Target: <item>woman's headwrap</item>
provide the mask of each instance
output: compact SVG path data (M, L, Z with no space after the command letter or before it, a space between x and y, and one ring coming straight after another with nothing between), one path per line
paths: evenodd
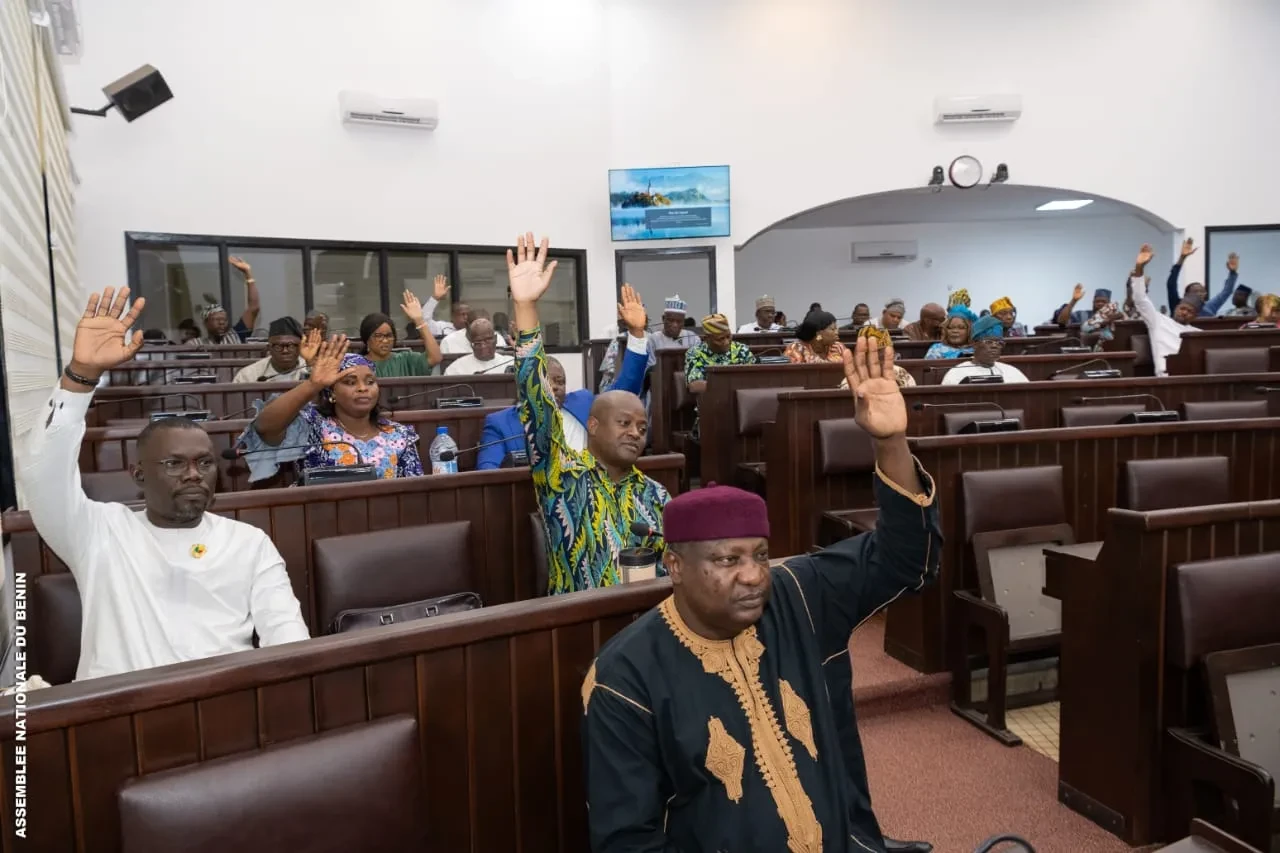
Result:
M354 367L363 366L376 373L376 367L374 363L362 354L354 353L348 353L343 356L339 366L339 371L341 372ZM326 402L333 402L332 388L325 388L320 395L321 399Z
M971 338L975 342L986 339L1003 338L1003 324L993 313L978 319L973 325Z
M857 337L874 338L881 349L892 345L892 338L888 331L872 325L868 324L858 328Z
M962 305L967 308L971 306L971 300L967 289L961 288L952 292L948 301L948 309L958 305Z
M717 313L715 314L710 314L704 317L701 324L704 331L709 334L715 334L728 333L730 330L728 321L724 314Z
M954 317L959 317L967 321L972 326L978 319L977 315L968 307L964 304L955 304L950 307L947 313L949 318Z

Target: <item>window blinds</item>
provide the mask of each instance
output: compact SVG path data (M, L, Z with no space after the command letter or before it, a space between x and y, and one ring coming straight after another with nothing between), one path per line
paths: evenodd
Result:
M21 0L0 0L0 327L3 331L2 359L9 395L10 437L16 452L25 434L37 422L48 393L58 374L49 270L42 171L47 175L58 298L58 322L64 357L68 356L80 300L74 252L73 173L67 150L68 113L47 30L33 25L26 3Z

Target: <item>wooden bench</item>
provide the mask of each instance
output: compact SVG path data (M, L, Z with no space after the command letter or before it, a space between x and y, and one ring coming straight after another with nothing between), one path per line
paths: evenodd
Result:
M488 605L536 597L530 514L536 509L531 476L527 467L371 482L239 492L217 495L210 511L257 526L267 532L281 554L308 625L314 632L324 628L315 624L316 605L311 541L316 538L438 522L471 521L471 559L477 592ZM31 581L46 573L67 571L64 563L48 548L33 525L28 512L5 512L2 525L11 538L13 571L25 572ZM638 467L677 495L683 458L677 455L642 457Z

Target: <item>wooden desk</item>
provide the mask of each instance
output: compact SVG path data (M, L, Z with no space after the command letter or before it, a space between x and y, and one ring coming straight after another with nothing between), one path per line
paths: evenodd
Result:
M1056 545L1042 549L1045 559L1045 584L1042 592L1047 596L1060 600L1063 596L1067 577L1073 566L1079 562L1094 562L1103 545L1102 541L1068 545Z
M1206 372L1205 353L1210 350L1235 349L1247 349L1268 350L1268 359L1270 347L1280 345L1280 328L1268 329L1240 329L1240 318L1235 318L1237 328L1226 330L1207 330L1183 333L1179 351L1167 358L1167 367L1170 375L1202 374Z

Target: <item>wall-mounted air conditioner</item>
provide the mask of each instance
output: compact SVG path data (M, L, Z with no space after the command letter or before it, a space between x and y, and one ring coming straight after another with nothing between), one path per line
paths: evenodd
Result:
M341 118L344 123L433 130L438 126L439 120L438 104L435 100L423 98L386 98L362 92L340 91L339 95Z
M993 122L1014 122L1022 115L1022 99L1020 95L1012 94L998 94L996 95L946 96L937 97L934 102L935 122L939 124Z
M870 261L912 261L918 256L918 246L916 241L879 241L877 242L853 242L852 247L851 258L854 263Z

